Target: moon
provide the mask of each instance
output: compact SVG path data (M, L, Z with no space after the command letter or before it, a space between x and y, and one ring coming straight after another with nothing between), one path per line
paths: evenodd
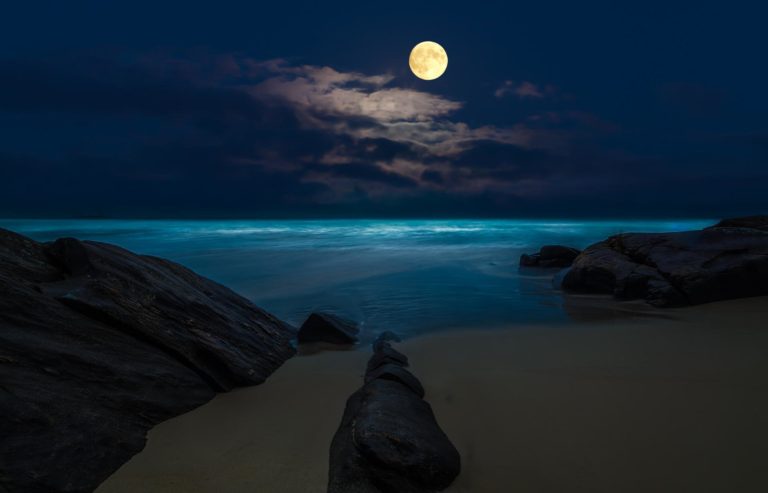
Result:
M441 45L435 42L429 41L423 41L414 46L410 54L409 61L410 68L417 77L424 80L433 80L439 78L446 70L448 63L447 53Z

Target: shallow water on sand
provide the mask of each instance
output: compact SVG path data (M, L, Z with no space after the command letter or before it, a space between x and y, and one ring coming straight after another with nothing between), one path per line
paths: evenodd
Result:
M518 324L567 322L578 317L608 315L617 307L607 304L604 309L563 295L551 287L552 272L518 269L519 254L536 251L543 244L563 244L580 248L620 232L653 232L697 229L715 223L711 220L576 221L570 220L228 220L33 220L3 219L0 226L45 241L64 236L114 243L137 252L169 258L224 284L290 323L298 324L313 310L330 310L363 322L364 335L391 328L407 335L454 327L509 326Z

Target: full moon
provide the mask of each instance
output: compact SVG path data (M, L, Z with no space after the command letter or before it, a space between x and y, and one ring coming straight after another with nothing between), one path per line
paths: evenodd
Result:
M443 47L437 43L430 41L425 41L415 45L410 54L409 61L410 68L417 77L424 80L434 80L441 76L446 70L448 63L448 59L447 54Z

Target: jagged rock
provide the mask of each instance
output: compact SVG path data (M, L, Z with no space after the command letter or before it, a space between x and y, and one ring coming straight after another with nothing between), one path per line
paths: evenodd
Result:
M424 392L420 382L399 363L378 365L366 372L365 384L349 398L340 426L333 439L330 452L329 493L415 493L439 491L448 487L460 472L460 455L436 422L431 406L423 400ZM386 341L381 341L372 359L386 350L396 351Z
M45 245L0 228L0 478L0 491L11 493L89 492L145 445L145 432L155 424L199 406L220 391L261 382L295 352L290 343L293 333L290 327L226 288L172 262L154 257L136 255L113 245L67 238Z
M620 299L645 298L649 303L659 306L678 306L751 296L768 295L768 232L758 228L745 227L745 223L760 225L759 221L735 220L721 221L719 226L697 231L655 234L651 233L629 233L615 236L591 246L579 255L563 279L562 288L572 292L609 293Z
M297 338L299 343L316 342L326 342L336 344L354 344L358 340L357 335L359 331L358 325L354 322L328 313L314 312L304 322L299 330Z
M530 255L526 254L522 254L520 258L520 265L526 267L559 268L570 266L575 258L579 255L580 251L574 248L557 245L546 245L541 248L539 252Z

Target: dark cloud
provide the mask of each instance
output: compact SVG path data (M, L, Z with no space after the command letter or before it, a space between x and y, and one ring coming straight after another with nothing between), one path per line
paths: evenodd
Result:
M425 182L440 184L444 183L443 175L439 172L434 170L424 170L421 175L421 180Z
M418 183L414 180L395 172L388 171L378 166L365 163L346 163L330 166L307 165L306 169L310 170L315 172L313 182L322 179L332 181L333 178L340 178L355 181L371 182L388 185L398 188L405 187L417 187Z
M188 80L164 77L140 65L126 66L116 64L110 61L97 59L88 61L73 61L71 65L61 60L50 64L26 62L0 62L0 110L20 112L32 111L43 112L66 112L114 115L127 114L137 114L167 117L209 116L213 115L257 117L263 113L263 105L244 93L224 87L202 86Z
M529 81L516 82L512 80L506 80L497 88L494 94L497 98L502 98L509 95L513 95L521 99L540 99L553 94L557 91L552 85L541 86Z

